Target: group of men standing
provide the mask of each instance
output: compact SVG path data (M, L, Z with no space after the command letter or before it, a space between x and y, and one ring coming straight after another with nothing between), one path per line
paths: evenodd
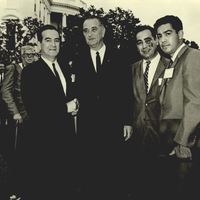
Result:
M87 45L82 49L73 64L74 71L72 75L69 64L63 59L58 59L60 48L60 37L56 28L51 25L44 25L38 32L39 46L41 50L41 56L38 61L34 62L23 69L21 79L21 95L29 117L29 122L23 145L24 150L21 161L20 170L24 198L29 200L34 199L76 199L80 198L89 199L120 199L125 200L125 198L144 199L150 198L157 199L169 199L172 195L178 199L186 194L185 189L191 169L192 155L192 146L196 141L200 119L200 81L198 77L200 73L200 52L187 46L183 42L183 28L181 20L175 16L169 15L156 20L154 28L146 25L137 27L135 34L136 44L142 59L130 66L126 65L118 50L111 47L103 41L106 29L102 20L95 16L83 20L83 33ZM126 145L128 139L134 147L132 152L127 152ZM124 197L129 188L132 196ZM77 187L82 191L75 191ZM78 198L77 193L83 195Z

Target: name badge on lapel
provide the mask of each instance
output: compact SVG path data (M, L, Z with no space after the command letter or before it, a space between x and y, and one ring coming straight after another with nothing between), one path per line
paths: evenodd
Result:
M75 81L75 74L71 74L71 80L73 84Z
M174 68L168 68L170 69L165 69L164 75L163 79L164 77L164 79L171 78L173 77L174 69Z
M159 78L158 80L158 84L160 87L163 80L163 78Z

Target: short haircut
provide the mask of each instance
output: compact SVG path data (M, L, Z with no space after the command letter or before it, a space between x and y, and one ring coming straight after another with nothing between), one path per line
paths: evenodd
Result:
M46 30L54 30L58 32L59 33L58 29L54 26L49 24L46 25L42 26L41 26L38 31L37 33L37 37L39 42L42 42L42 32Z
M171 15L167 15L163 17L158 19L155 23L154 26L155 31L157 32L157 30L161 25L169 23L176 32L177 33L181 30L183 30L183 25L181 20L176 16Z
M21 47L21 55L24 55L27 50L29 50L33 53L35 53L35 49L33 44L29 43Z
M82 25L83 27L84 22L89 19L97 19L101 25L105 26L105 22L104 18L98 16L92 15L88 16L87 16L83 18Z
M154 29L152 29L154 28L148 25L141 25L137 27L136 26L135 33L135 39L136 39L137 34L142 31L147 30L149 30L151 33L154 39L156 39L156 33Z

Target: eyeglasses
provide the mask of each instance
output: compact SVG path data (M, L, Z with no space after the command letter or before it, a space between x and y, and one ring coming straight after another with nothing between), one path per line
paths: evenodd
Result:
M35 53L25 53L24 56L31 57L35 56Z

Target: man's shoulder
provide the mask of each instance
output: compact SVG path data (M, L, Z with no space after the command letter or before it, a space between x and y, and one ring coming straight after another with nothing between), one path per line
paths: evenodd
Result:
M22 73L33 73L34 71L38 71L38 68L39 70L42 63L43 62L39 59L40 60L35 61L32 63L27 65L27 66L23 68Z
M200 57L200 50L199 49L195 49L190 47L188 47L188 54L190 54L194 56Z
M143 60L141 58L140 60L133 62L131 65L132 68L136 68L136 69L141 67L142 63Z
M16 64L12 63L11 63L5 67L5 69L10 71L11 70L15 70L16 66Z

